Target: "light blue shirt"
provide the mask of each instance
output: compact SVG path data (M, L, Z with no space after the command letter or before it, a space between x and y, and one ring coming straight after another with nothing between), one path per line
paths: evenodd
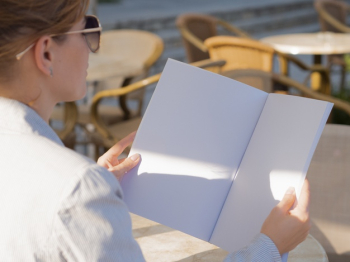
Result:
M0 237L0 256L3 261L133 261L144 261L141 249L133 237L130 217L126 206L122 199L122 190L119 183L112 173L88 159L69 149L65 148L56 134L44 120L33 110L20 102L0 97L0 174L2 183L0 185L0 204L1 210L0 223L2 227ZM248 247L231 254L224 261L282 261L279 253L273 242L265 235L259 234Z

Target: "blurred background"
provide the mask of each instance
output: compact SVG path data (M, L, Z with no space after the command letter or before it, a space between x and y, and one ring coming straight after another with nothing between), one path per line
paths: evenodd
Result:
M164 50L161 56L151 68L150 74L161 72L168 58L172 58L181 61L188 62L180 33L176 26L176 18L180 15L186 13L192 13L207 14L225 21L246 32L255 39L260 39L268 36L286 34L316 32L321 31L319 16L314 6L314 0L195 0L91 0L89 13L98 15L104 31L115 29L134 29L145 30L156 34L161 37L164 43ZM345 84L346 88L341 91L341 70L334 69L332 73L332 91L333 95L342 99L349 97L348 80ZM289 74L294 80L303 81L308 73L292 65L289 70ZM350 117L340 111L335 117L334 121L338 123L350 124ZM296 55L299 59L308 64L313 64L313 55ZM224 35L228 33L222 28L218 28L218 35ZM146 97L150 96L152 92L152 87L148 87ZM323 64L327 66L327 60L323 58ZM345 3L350 3L350 0L344 0Z
M272 35L288 34L293 33L304 33L321 31L319 21L318 15L314 7L314 0L204 0L97 0L91 0L90 8L89 12L97 14L100 20L104 30L119 29L137 29L150 31L160 36L164 42L164 52L153 68L154 73L161 71L168 57L181 61L186 61L186 55L182 43L181 35L175 24L177 16L184 13L201 13L208 14L220 19L227 21L257 39ZM297 56L305 62L311 63L313 59L311 55ZM221 30L217 34L225 34L225 30ZM350 2L349 0L343 2Z

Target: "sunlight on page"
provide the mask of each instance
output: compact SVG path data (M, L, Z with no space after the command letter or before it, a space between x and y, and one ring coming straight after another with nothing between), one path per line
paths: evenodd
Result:
M277 200L281 200L289 187L294 187L296 191L297 196L299 196L299 186L302 176L303 175L299 172L283 170L274 170L270 172L270 186L273 197Z
M153 152L134 149L132 153L136 152L141 154L141 163L139 175L142 175L144 171L161 174L174 175L182 175L198 177L208 179L227 179L232 177L233 168L228 167L220 164L197 161L193 159L177 157L172 155L158 154ZM142 162L142 155L147 156L147 161ZM155 158L156 162L152 161ZM173 168L169 169L170 165Z

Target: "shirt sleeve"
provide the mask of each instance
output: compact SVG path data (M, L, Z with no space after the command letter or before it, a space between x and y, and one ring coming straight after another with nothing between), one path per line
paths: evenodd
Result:
M91 166L84 169L66 188L63 193L61 204L57 217L54 223L54 237L57 244L57 255L65 261L145 261L140 248L138 244L132 235L132 230L131 219L127 208L125 204L122 200L122 191L119 183L110 172L103 168L96 165Z
M257 262L261 261L268 262L282 262L281 257L277 248L274 243L269 237L264 234L260 233L255 238L248 246L244 248L232 253L227 256L224 262Z

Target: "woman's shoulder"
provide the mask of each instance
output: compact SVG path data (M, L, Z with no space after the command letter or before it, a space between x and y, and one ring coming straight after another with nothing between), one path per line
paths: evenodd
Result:
M62 214L70 208L90 207L91 203L99 202L101 198L106 202L113 200L123 206L121 198L121 188L118 182L108 170L99 166L93 161L49 139L38 135L12 134L0 134L0 145L1 172L2 183L0 183L0 204L5 215L0 218L0 224L6 225L7 229L0 238L0 242L12 240L28 244L23 246L31 247L34 241L41 247L45 246L51 235L53 224L57 219L57 214Z
M60 145L48 139L43 138L41 142L49 151L45 157L45 161L48 168L52 167L54 175L62 181L67 180L67 183L72 184L76 187L84 184L85 188L94 185L96 189L101 189L105 191L121 191L119 182L114 176L114 175L105 168L98 165L95 161L68 148Z
M31 134L8 134L5 136L0 135L0 141L3 145L0 149L0 158L4 164L2 167L3 171L9 171L3 173L8 173L12 178L17 177L19 183L22 183L20 178L24 175L31 178L33 186L40 184L44 181L48 181L45 184L46 187L62 185L69 181L86 176L100 176L111 181L111 183L116 180L110 172L104 168L97 165L95 161L72 150L50 139L43 136Z

